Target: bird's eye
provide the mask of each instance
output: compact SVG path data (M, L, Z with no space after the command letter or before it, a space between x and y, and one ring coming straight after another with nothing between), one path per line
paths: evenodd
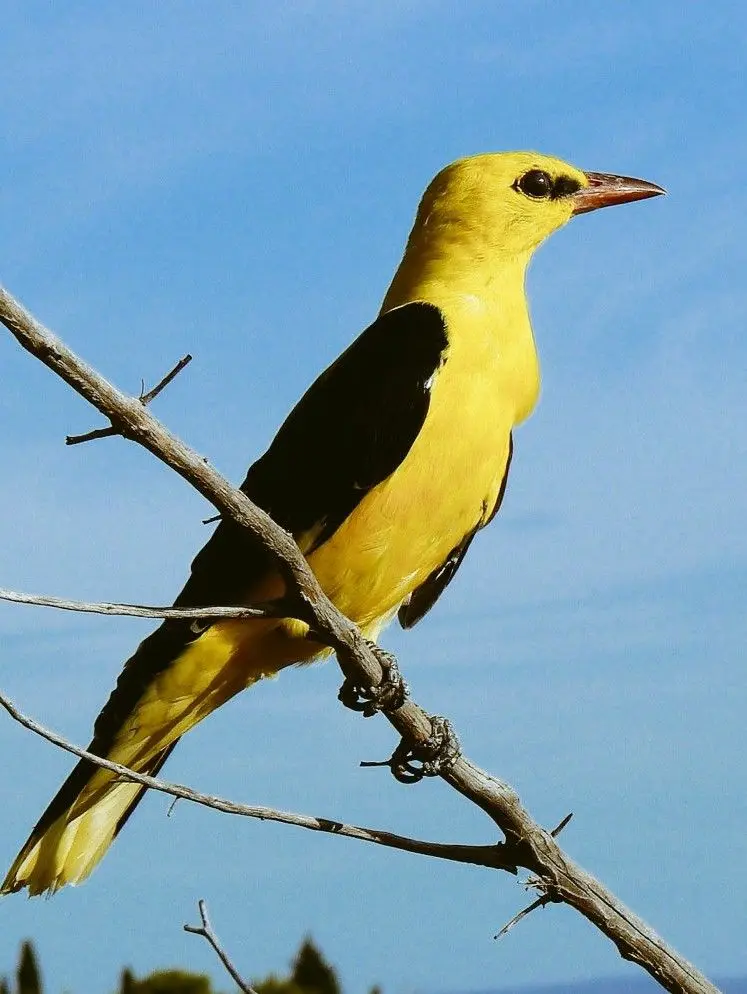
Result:
M529 171L517 179L514 185L517 190L534 199L538 199L549 198L552 193L552 181L548 173L537 169Z

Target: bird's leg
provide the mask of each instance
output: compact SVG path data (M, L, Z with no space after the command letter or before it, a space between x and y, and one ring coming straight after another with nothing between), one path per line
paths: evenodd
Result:
M431 729L428 738L415 744L402 740L388 761L380 762L363 762L361 766L387 766L398 781L408 784L419 782L425 777L438 776L452 768L461 755L460 743L449 721L442 716L430 715ZM400 672L395 657L370 640L364 640L382 668L382 680L376 687L365 686L354 676L347 675L338 694L339 699L346 707L361 713L366 717L382 712L394 712L404 704L409 694L409 689Z
M424 778L441 775L452 768L461 755L461 748L459 740L450 722L444 717L437 715L430 715L431 735L424 741L413 746L403 738L387 763L394 777L402 783L410 784L418 782Z
M382 672L381 682L375 687L364 686L354 677L346 676L338 695L339 700L348 708L362 713L365 718L380 712L392 712L401 707L409 695L409 689L399 670L395 656L384 650L375 643L366 639L366 644L381 666Z

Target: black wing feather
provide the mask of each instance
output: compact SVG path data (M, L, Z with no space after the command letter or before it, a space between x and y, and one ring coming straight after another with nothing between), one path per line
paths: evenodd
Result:
M408 629L414 626L433 606L456 573L479 527L475 527L450 553L445 561L431 573L423 583L415 589L406 602L402 604L398 612L398 619L403 629Z
M323 527L315 542L316 548L329 538L368 492L394 472L406 456L422 428L430 403L429 381L441 364L448 341L443 316L435 306L417 301L383 314L316 380L280 428L269 450L251 468L241 488L280 525L297 535L323 522Z

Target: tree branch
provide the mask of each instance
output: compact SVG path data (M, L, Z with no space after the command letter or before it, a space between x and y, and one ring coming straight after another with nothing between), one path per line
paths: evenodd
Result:
M256 990L247 982L240 975L219 940L213 929L208 915L206 903L203 899L197 903L202 925L200 926L183 925L184 931L203 937L207 940L238 987L243 994L257 994Z
M152 619L209 619L220 618L227 619L276 618L291 617L292 604L281 598L261 605L237 607L211 607L189 608L160 607L104 602L84 602L55 597L32 595L0 588L0 600L34 606L48 607L78 613L91 613L112 616L122 616Z
M378 658L356 627L327 599L292 537L210 467L205 460L168 432L139 401L119 392L31 316L8 292L0 288L0 319L24 348L44 363L116 425L124 436L139 443L176 471L212 503L221 514L247 529L271 556L285 580L291 597L299 599L297 616L306 621L335 649L344 674L364 686L379 686L383 673ZM512 861L536 874L546 895L575 908L613 941L624 958L640 964L666 989L677 994L715 994L716 988L608 890L562 852L554 838L531 819L513 789L461 756L441 778L483 810L504 833ZM427 742L432 730L429 715L411 700L385 716L405 740L417 746Z
M144 383L141 387L141 393L138 399L143 406L148 405L192 360L191 354L186 354L150 391L144 392ZM121 434L121 430L112 423L109 427L96 429L80 435L66 436L66 445L71 446L106 437L111 437Z
M98 756L78 746L21 712L12 702L0 692L0 706L19 724L59 748L98 767L116 774L121 778L179 799L187 800L223 813L290 825L317 832L327 833L417 854L458 862L504 869L515 873L517 868L503 858L504 846L500 843L482 846L438 843L415 839L386 831L347 824L335 819L323 818L279 810L264 806L243 804L213 795L204 794L189 787L139 773L127 767Z

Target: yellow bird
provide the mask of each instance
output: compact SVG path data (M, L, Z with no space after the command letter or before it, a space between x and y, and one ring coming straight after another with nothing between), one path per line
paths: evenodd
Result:
M434 178L423 196L405 251L377 318L313 384L286 419L266 453L250 469L241 489L294 536L328 597L373 640L394 616L408 629L430 609L455 574L476 533L490 521L501 504L512 454L512 429L530 414L539 395L539 369L524 289L526 268L536 247L575 214L662 194L661 187L632 178L581 171L557 159L530 152L482 154L451 163ZM238 692L287 666L323 656L327 650L305 637L309 629L297 620L166 621L138 646L95 724L90 751L141 772L155 775L184 733ZM6 876L1 891L52 892L85 879L97 865L145 791L83 761L76 766L42 816ZM243 605L280 595L283 584L264 552L230 521L223 521L193 562L190 578L175 603L179 606Z

